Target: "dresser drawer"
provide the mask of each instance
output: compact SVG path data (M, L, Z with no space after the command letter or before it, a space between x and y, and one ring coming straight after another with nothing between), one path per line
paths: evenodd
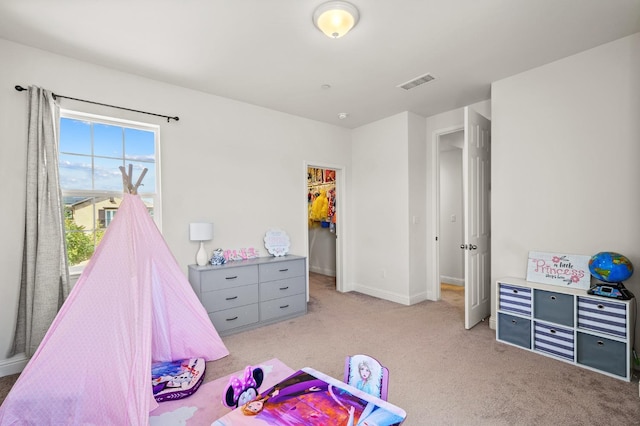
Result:
M272 281L277 280L305 275L305 263L304 259L298 259L294 260L269 263L259 265L260 282Z
M265 321L281 317L300 312L304 312L306 308L306 299L305 294L300 294L298 295L290 296L278 299L271 300L260 303L260 320Z
M305 277L301 276L301 277L290 278L277 281L271 281L260 284L260 301L264 301L289 296L304 293L306 293L306 282Z
M227 289L205 292L202 296L202 303L208 313L237 307L258 302L258 284L251 284L253 285L239 286L235 286Z
M605 371L619 376L626 377L628 373L626 361L627 357L627 347L625 343L580 332L577 332L577 363L586 365L596 369Z
M563 358L570 361L574 361L574 333L573 329L568 329L545 323L536 321L534 324L534 350Z
M507 311L529 316L531 315L532 300L531 295L531 289L517 286L500 283L499 286L499 310Z
M627 322L626 305L619 302L578 296L578 327L584 329L592 330L621 337L626 338L626 326Z
M531 320L502 313L498 313L498 339L507 342L529 349L531 349Z
M574 326L574 299L573 295L534 289L534 317L540 319L572 327Z
M257 302L256 304L246 305L222 311L215 312L209 314L210 319L219 333L223 333L228 330L239 327L259 322L259 310Z
M258 283L258 268L256 264L248 266L228 268L214 269L203 271L201 277L201 291L202 293L231 287Z

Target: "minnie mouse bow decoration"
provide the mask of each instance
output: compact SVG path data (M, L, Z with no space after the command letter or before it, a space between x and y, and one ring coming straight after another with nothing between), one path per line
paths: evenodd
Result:
M246 366L242 379L236 376L231 377L222 398L222 403L229 408L235 408L246 403L251 401L256 398L258 394L258 390L264 379L264 372L260 367Z

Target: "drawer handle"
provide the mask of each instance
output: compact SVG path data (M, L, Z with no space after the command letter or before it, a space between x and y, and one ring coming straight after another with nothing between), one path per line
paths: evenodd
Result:
M290 269L286 268L284 269L280 269L279 272L286 272Z
M551 301L552 300L556 300L556 296L550 296Z
M600 346L604 346L604 342L600 340L598 342L597 340L597 345Z
M552 329L551 329L548 331L552 334L556 334L556 330Z
M224 300L227 300L228 301L237 299L239 297L237 296L232 296L234 297L229 297Z
M605 308L604 305L600 304L598 304L597 307L599 309L603 309Z
M238 316L236 316L232 318L227 318L226 321L233 321L238 319Z
M230 280L239 278L238 277L237 275L235 276L226 277L225 279Z
M286 290L290 287L288 286L279 288L281 290Z
M517 320L513 319L510 321L514 324L517 324Z
M289 307L289 304L282 306L280 306L280 309L285 309Z
M515 289L511 291L515 294L518 294L518 290Z

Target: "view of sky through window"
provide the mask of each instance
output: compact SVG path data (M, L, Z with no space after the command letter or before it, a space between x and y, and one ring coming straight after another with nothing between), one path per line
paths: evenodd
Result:
M131 183L135 185L146 167L147 171L137 191L152 217L156 218L157 199L159 190L156 183L157 151L157 128L143 123L126 123L106 117L85 117L80 113L64 112L60 119L59 158L59 173L65 212L65 231L67 254L71 273L79 273L89 261L111 222L115 219L119 207L123 199L123 181L120 167L123 165L127 174L132 165Z
M138 192L155 192L155 136L153 132L139 129L104 124L63 117L60 121L60 155L59 159L60 181L63 190L73 190L122 191L122 176L118 166L123 166L127 169L132 163L134 180L141 174L144 168L149 169Z

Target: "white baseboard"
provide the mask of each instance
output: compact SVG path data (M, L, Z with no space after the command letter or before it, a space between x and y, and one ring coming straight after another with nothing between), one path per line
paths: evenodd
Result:
M442 283L454 285L463 286L465 285L465 279L447 276L440 275L440 282Z
M489 320L489 328L493 330L496 330L496 322L495 315L492 315Z
M407 296L366 286L354 284L351 290L371 296L397 303L405 305L410 305L410 301Z
M328 276L334 277L336 276L336 272L337 271L326 268L324 268L317 266L310 265L309 267L309 271L312 272Z
M13 357L0 361L0 377L11 375L22 372L22 371L27 364L29 360L24 354L19 354Z
M413 295L409 298L409 305L411 305L419 303L426 300L430 300L428 297L428 292L423 292Z

